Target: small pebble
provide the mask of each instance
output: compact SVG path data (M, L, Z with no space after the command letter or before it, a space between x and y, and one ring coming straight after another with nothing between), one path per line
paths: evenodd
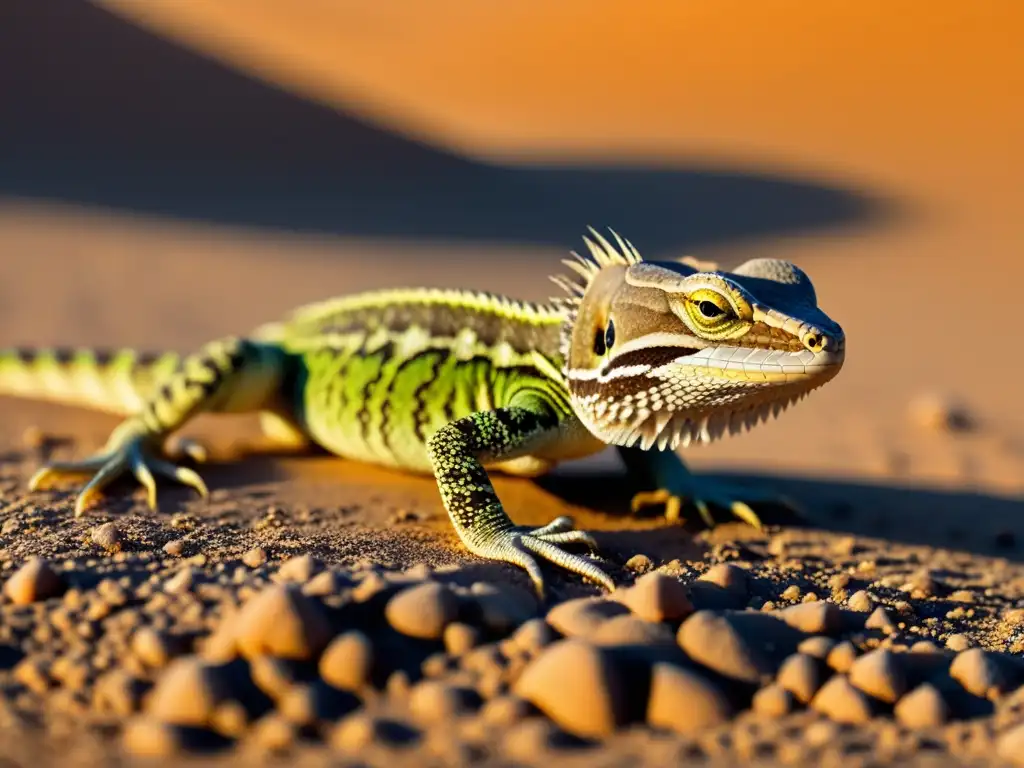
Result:
M1012 687L1003 667L997 662L995 657L980 648L971 648L956 655L949 668L949 676L956 680L971 694L984 698L995 698Z
M947 648L956 652L962 652L972 647L972 643L969 637L963 634L951 634L946 638L945 645Z
M842 673L848 672L857 658L858 654L854 645L848 641L844 641L835 646L829 653L826 659L827 665L837 672Z
M269 713L256 722L248 731L247 740L262 750L270 753L283 752L292 747L298 739L298 728L283 715L275 711Z
M723 616L710 611L699 611L684 621L679 629L677 637L680 646L692 659L721 674L744 682L755 683L767 682L774 670L768 660L764 658L758 648L753 645Z
M870 651L856 659L848 671L849 680L851 684L868 694L886 703L894 703L907 691L907 680L902 664L896 655L891 651L883 648Z
M776 682L758 690L754 695L751 705L753 711L762 716L770 718L780 718L790 713L794 706L794 699L790 692Z
M457 596L446 586L436 582L428 581L403 589L392 597L385 606L385 616L388 622L395 630L411 637L433 640L441 639L446 627L457 618L459 606Z
M370 679L374 662L374 651L371 641L363 632L353 629L339 635L333 639L324 651L319 661L319 672L323 680L336 688L351 691L357 691L364 687Z
M267 561L267 553L263 548L257 546L244 553L241 558L242 562L247 566L254 569L263 566Z
M481 640L481 635L479 630L472 626L461 622L452 622L445 627L443 635L446 652L453 656L461 656L478 645Z
M164 583L164 589L167 593L178 595L186 593L192 589L197 580L195 568L188 566L182 568Z
M289 583L305 584L322 568L322 564L309 553L289 559L282 563L275 575L275 580L279 583Z
M632 586L624 590L617 597L637 616L649 622L678 621L693 613L693 607L686 586L676 578L657 572L651 572L639 577Z
M824 660L835 646L837 642L831 638L823 636L815 636L806 639L799 644L797 650L801 653Z
M511 638L513 645L521 651L530 655L534 655L553 641L556 636L554 631L547 621L541 618L534 618L522 624L514 633Z
M801 595L801 591L798 585L790 585L782 592L780 596L782 600L793 601L800 599Z
M907 727L916 729L937 727L945 724L949 717L949 707L938 689L929 683L924 683L902 697L894 708L894 714L898 722Z
M839 610L834 604L822 601L803 603L785 608L778 615L789 625L808 634L817 635L828 635L838 632L841 628L841 616Z
M864 613L872 611L874 607L874 602L868 593L864 590L858 590L849 597L847 604L851 610Z
M631 615L615 616L603 623L589 638L595 644L603 646L659 646L674 647L676 643L671 627L664 624L647 621Z
M823 676L819 661L809 656L799 653L791 656L785 660L779 670L776 679L778 685L791 693L796 700L805 704L809 703L817 692L823 681Z
M59 596L65 592L66 585L62 578L54 571L46 560L34 556L18 569L7 581L4 585L4 592L11 601L17 605L25 605Z
M122 548L122 537L120 532L116 525L112 522L108 522L93 528L90 532L90 537L93 543L105 550L112 553L119 552Z
M588 637L596 631L603 622L615 616L624 615L630 612L628 607L622 603L604 598L579 598L560 603L549 610L545 619L549 625L566 637Z
M504 635L509 634L522 624L537 616L539 606L535 595L528 591L512 585L483 582L475 582L470 589L472 597L480 613L480 622L485 630Z
M214 710L220 703L230 698L231 693L218 670L197 657L182 657L171 663L161 675L146 700L146 711L148 715L166 723L201 727L207 725Z
M139 629L132 635L131 646L133 653L147 666L151 668L160 668L166 665L174 653L175 648L162 633L152 627L147 626Z
M706 677L694 671L664 663L654 664L651 677L651 685L647 711L647 722L654 727L663 728L682 734L697 734L728 721L733 713L732 706L722 690Z
M304 583L302 587L303 594L312 597L324 597L339 594L343 587L343 582L337 573L331 570L323 570Z
M585 737L600 737L610 735L625 719L626 686L618 671L599 649L579 639L566 639L551 644L537 658L530 662L516 681L513 691L517 696L530 702L568 732Z
M714 565L700 576L699 580L714 584L726 590L740 595L747 596L749 587L749 577L747 571L731 563L719 563Z
M647 555L641 554L637 554L628 559L625 564L626 568L636 573L645 573L649 571L654 567L654 563Z
M880 605L868 618L864 625L866 629L875 629L887 634L892 634L897 631L897 627L886 608Z
M331 627L320 606L292 585L273 585L267 587L244 603L233 623L238 650L247 658L268 654L288 659L301 660L315 659L327 645L332 635Z
M185 541L182 539L176 539L166 543L163 547L163 551L170 556L175 557L180 557L184 553L185 545Z
M835 675L821 687L811 703L811 707L836 722L853 724L866 722L871 719L872 713L870 704L864 693L852 685L844 675Z

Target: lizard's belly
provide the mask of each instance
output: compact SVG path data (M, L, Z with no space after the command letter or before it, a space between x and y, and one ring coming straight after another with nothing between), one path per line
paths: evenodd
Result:
M305 429L314 440L328 451L347 458L424 473L432 472L426 448L427 441L436 431L450 422L477 412L494 408L495 379L488 360L457 360L445 350L427 350L411 358L395 359L385 347L379 353L345 357L332 350L309 352L304 357L304 380L299 388L300 410ZM545 457L545 464L553 463Z

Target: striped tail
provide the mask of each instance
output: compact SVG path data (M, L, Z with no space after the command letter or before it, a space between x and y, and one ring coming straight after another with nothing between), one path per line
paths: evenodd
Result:
M128 349L109 351L86 349L66 349L41 348L37 349L0 349L0 394L67 404L120 415L130 415L138 412L159 381L176 369L182 358L178 353L146 354Z

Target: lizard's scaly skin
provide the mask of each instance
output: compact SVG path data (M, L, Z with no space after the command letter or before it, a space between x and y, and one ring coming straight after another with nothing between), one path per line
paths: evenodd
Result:
M630 244L618 238L618 249L593 232L589 258L575 257L575 279L555 278L569 296L540 305L480 292L428 289L382 290L302 307L284 321L260 327L247 337L215 340L192 355L46 350L0 351L0 392L82 405L127 416L100 453L83 461L45 465L29 483L33 489L66 472L95 473L78 497L75 514L82 514L112 480L129 471L147 488L150 505L156 503L155 473L207 491L199 475L159 456L164 440L199 412L259 412L278 438L296 444L313 442L342 457L434 475L455 530L470 552L523 566L541 592L543 583L537 556L613 589L613 581L588 557L564 551L563 544L582 544L596 552L594 541L563 516L536 530L516 526L505 512L488 478L488 468L526 476L540 474L555 464L617 445L630 472L650 482L656 490L638 495L633 504L666 503L669 517L677 517L682 496L690 498L710 522L708 503L724 506L755 525L758 517L728 489L690 475L672 449L691 440L706 441L765 419L837 374L845 353L843 331L818 309L809 279L786 261L752 260L732 273L717 272L702 264L644 262Z

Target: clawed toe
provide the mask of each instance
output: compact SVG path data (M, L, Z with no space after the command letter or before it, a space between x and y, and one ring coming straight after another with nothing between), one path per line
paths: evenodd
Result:
M155 510L157 503L156 475L177 481L194 489L203 497L208 495L207 487L199 475L192 470L149 455L149 450L140 439L130 439L113 449L91 458L75 462L54 462L39 469L28 482L30 490L38 490L64 475L93 474L91 480L83 487L76 500L75 507L75 516L80 517L102 494L105 488L129 471L146 491L148 505Z
M765 503L783 507L796 512L796 507L790 500L740 489L719 488L703 481L690 493L683 491L674 493L665 488L634 494L631 503L631 511L636 514L646 507L663 505L665 518L672 522L683 522L681 511L685 500L689 500L696 509L701 519L707 527L714 527L716 523L712 508L726 509L736 518L759 530L764 528L764 523L749 502L756 503ZM743 495L746 500L740 500L734 497Z
M563 550L561 545L584 544L595 556L598 550L597 543L590 534L573 528L573 521L568 517L562 516L539 528L516 527L497 534L489 541L477 544L474 548L477 554L493 559L506 561L522 567L530 577L538 594L543 598L545 586L543 576L537 561L540 558L598 584L610 592L615 589L614 581L589 558Z

